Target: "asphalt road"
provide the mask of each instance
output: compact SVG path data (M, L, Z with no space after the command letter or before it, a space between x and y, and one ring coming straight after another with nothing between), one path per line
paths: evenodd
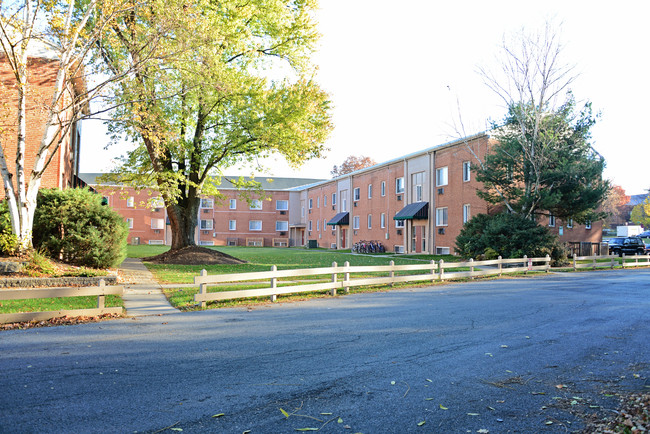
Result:
M164 432L287 433L303 428L319 428L326 433L491 432L570 432L582 428L581 413L610 413L617 403L616 392L648 390L650 371L650 269L556 274L538 277L470 282L262 306L251 309L226 309L112 321L92 324L0 332L0 432L130 433L137 432Z

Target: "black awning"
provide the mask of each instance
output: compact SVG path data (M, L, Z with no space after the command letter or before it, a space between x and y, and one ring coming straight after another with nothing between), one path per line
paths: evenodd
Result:
M344 225L349 225L349 212L345 212L337 214L326 224L329 225L335 226L337 225L346 226Z
M424 220L428 219L428 202L417 202L408 205L396 214L393 218L395 220Z

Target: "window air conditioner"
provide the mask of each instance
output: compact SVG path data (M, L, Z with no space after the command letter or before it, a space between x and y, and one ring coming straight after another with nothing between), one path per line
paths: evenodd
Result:
M438 194L440 195L444 194L444 188L438 188Z
M397 197L397 201L402 201L402 195L398 195Z
M395 245L395 253L399 253L403 254L404 252L404 246L400 245Z
M280 215L286 215L286 211L280 211Z
M438 228L438 234L445 234L445 228Z

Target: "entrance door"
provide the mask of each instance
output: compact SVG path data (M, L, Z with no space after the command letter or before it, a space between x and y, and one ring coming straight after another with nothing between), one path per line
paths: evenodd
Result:
M345 229L341 228L341 244L340 248L346 248L347 244L346 243L347 233L347 229Z
M412 226L412 233L411 248L412 252L417 253L421 253L426 250L426 246L425 227L423 226Z

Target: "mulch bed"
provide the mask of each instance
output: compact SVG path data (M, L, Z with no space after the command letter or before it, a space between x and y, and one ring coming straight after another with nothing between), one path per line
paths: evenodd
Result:
M143 258L141 260L157 264L195 265L234 264L243 264L247 262L218 251L198 246L191 246L176 250L171 250L156 256Z
M620 433L645 433L650 431L650 393L633 393L621 397L619 409L610 416L603 418L595 414L585 420L586 426L582 434L599 433L607 434Z
M74 325L116 319L125 317L121 314L102 314L104 315L92 316L83 316L71 317L67 316L38 321L12 323L0 324L0 331L5 330L18 330L42 327L50 327L64 325Z

